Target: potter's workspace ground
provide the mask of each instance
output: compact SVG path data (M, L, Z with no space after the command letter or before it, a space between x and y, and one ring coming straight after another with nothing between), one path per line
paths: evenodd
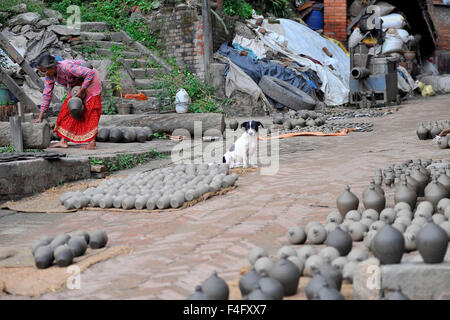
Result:
M431 98L408 101L400 111L388 116L369 120L374 123L374 131L366 133L351 133L347 136L333 137L299 137L280 140L280 168L277 175L266 176L253 172L241 177L237 182L238 188L220 197L214 198L181 211L147 214L92 211L58 214L26 214L0 211L0 243L9 246L28 247L43 234L55 235L80 229L89 230L104 228L108 233L111 245L128 245L134 248L133 254L125 255L94 265L81 274L81 290L63 290L43 295L42 299L184 299L215 269L227 281L237 280L241 269L248 266L247 253L255 245L264 247L273 256L282 245L287 244L286 230L296 224L303 225L312 220L325 221L326 215L334 209L336 198L343 190L346 184L350 184L353 192L360 196L377 169L409 159L442 159L450 157L450 149L440 149L429 140L423 141L418 140L415 131L421 121L448 119L450 112L450 94ZM393 203L393 191L387 188L388 205ZM0 299L22 299L27 297L2 295Z

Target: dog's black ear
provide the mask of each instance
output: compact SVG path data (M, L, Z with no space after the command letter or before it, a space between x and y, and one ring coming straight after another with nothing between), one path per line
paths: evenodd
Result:
M245 128L247 131L249 127L249 122L247 121L248 122L243 122L240 126L241 128Z
M259 121L257 121L257 125L262 127L263 128L264 128L263 124Z

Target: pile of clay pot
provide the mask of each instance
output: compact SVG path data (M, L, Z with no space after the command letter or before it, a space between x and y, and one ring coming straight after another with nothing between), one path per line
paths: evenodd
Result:
M386 111L380 108L361 108L363 109L351 110L348 109L342 110L325 109L320 111L329 121L334 120L344 120L354 118L368 117L369 118L382 117L392 113L392 111Z
M32 252L35 262L36 267L40 269L45 269L55 264L61 267L65 267L71 265L74 258L84 255L89 245L90 249L99 249L106 246L108 239L106 232L102 230L97 230L89 234L85 231L77 231L70 235L65 233L54 238L50 236L44 236L32 246Z
M151 128L147 127L104 127L99 129L96 141L101 142L123 143L140 142L145 142L153 139L153 132Z
M175 208L181 208L184 203L198 199L208 193L215 193L222 189L234 186L239 176L235 173L229 174L229 164L180 164L164 168L157 169L150 172L142 172L122 178L114 178L106 180L97 187L92 187L82 192L78 191L65 193L60 196L60 202L67 210L74 209L80 209L88 206L104 208L113 208L147 210Z
M362 132L371 132L374 124L370 123L340 122L328 121L326 116L325 116L319 112L302 110L296 112L292 110L284 114L276 114L273 118L273 125L268 129L269 133L277 131L281 131L281 133L310 132L315 132L334 133L339 132L345 129L356 129Z
M434 123L430 122L427 124L421 123L421 125L417 128L416 133L420 140L435 139L436 137L436 143L440 149L445 149L450 147L450 136L439 137L439 135L443 129L450 128L450 124L448 120L443 121L435 121Z

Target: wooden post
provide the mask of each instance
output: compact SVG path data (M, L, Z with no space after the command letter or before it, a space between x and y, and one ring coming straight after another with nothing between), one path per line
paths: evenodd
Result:
M205 77L205 82L211 85L210 64L212 61L213 52L212 43L212 26L210 10L210 0L202 0L202 11L203 33L203 41L204 55Z
M0 82L3 82L19 101L25 105L30 107L33 113L36 109L36 105L32 99L24 92L8 74L2 71L0 71Z
M17 153L18 152L23 152L23 138L21 122L22 122L22 117L20 116L12 116L14 117L10 117L11 133L14 147Z

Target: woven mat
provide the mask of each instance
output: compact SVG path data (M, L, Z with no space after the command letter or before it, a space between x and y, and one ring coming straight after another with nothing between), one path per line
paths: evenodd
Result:
M40 194L22 199L17 201L10 201L3 203L0 207L0 209L7 209L18 212L39 213L59 213L74 212L79 211L76 209L66 210L64 206L60 204L59 197L64 193L71 191L73 192L86 189L90 187L97 187L105 179L97 179L93 180L74 182L65 184L62 186L51 188ZM216 195L221 195L235 188L236 187L223 189L213 194L206 194L201 198L185 203L181 208L175 209L153 210L125 210L112 208L108 209L95 208L89 207L83 209L85 210L90 210L139 212L150 212L169 211L180 210L192 206L201 201L204 201L209 198ZM250 173L258 171L258 166L245 169L241 168L233 168L229 170L230 174L235 173L241 176ZM108 179L121 177L127 175L116 175L105 178Z
M307 300L306 294L305 290L308 283L311 278L303 276L300 279L297 293L292 296L284 297L283 300ZM235 280L227 283L229 287L230 291L229 300L242 300L242 296L240 292L239 285L239 279ZM352 284L347 283L343 282L340 292L343 294L346 300L352 300L353 294L353 288ZM242 269L239 276L243 275L250 270L250 266Z
M53 266L46 269L39 269L34 266L34 261L30 250L17 250L9 248L3 248L3 260L0 259L0 295L5 294L17 295L33 297L38 297L48 292L54 292L63 288L67 281L74 274L69 272L66 267ZM74 263L70 266L78 266L82 272L92 265L115 257L124 254L128 254L132 252L132 248L125 246L112 247L94 250L89 249L84 256L75 258ZM15 254L5 259L5 254L9 249L10 254L15 253Z

